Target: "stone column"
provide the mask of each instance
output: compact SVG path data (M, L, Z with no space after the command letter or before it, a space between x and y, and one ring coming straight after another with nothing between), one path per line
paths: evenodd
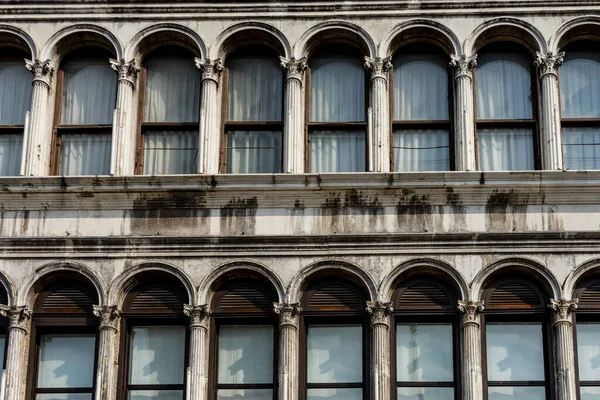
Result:
M549 306L553 312L553 323L555 335L555 343L554 347L555 355L555 364L556 368L555 372L557 400L576 400L577 396L575 370L574 347L574 342L572 320L572 312L577 309L578 300L559 300L551 299L551 303Z
M279 387L278 400L294 400L298 399L299 363L298 365L299 353L298 325L299 315L302 310L298 303L290 304L286 304L274 303L274 312L280 316L279 331L280 338L279 343L279 354L278 377Z
M135 59L130 61L109 59L112 69L116 71L118 75L117 82L117 95L115 115L113 123L112 151L111 156L111 174L118 175L133 175L135 163L135 143L136 145L135 130L132 125L134 112L133 97L138 72L141 70L136 65Z
M190 318L189 362L189 366L191 371L190 381L186 383L188 386L191 400L207 400L207 395L208 371L207 372L208 360L207 343L209 319L211 312L207 305L198 306L184 305L184 314Z
M458 301L458 310L463 313L461 322L462 326L462 362L463 368L462 372L463 378L462 380L463 400L481 400L484 398L483 394L482 365L482 346L481 337L480 314L484 310L484 305L483 301L479 302L465 301Z
M392 64L389 58L375 58L365 57L365 66L370 72L370 86L369 125L370 140L367 142L371 145L368 154L372 157L369 161L369 171L374 172L390 172L390 107L389 96L388 73L392 68Z
M298 60L294 58L288 59L280 56L281 65L286 71L285 97L284 108L284 142L283 171L287 173L304 173L305 165L305 135L304 122L305 117L303 95L304 72L307 68L307 63L305 57Z
M221 134L219 126L221 108L221 104L218 100L218 88L221 74L224 68L220 59L212 60L208 59L202 60L196 57L195 61L196 67L202 72L201 104L199 134L198 165L198 173L203 174L215 174L219 173L220 145Z
M98 342L98 353L96 391L98 397L93 400L114 400L116 397L117 386L116 377L114 373L117 369L115 350L118 346L118 329L121 313L116 306L105 306L93 305L93 314L100 319Z
M371 389L370 400L388 400L390 397L390 352L389 331L390 317L393 311L392 303L386 303L379 301L374 302L367 302L367 311L370 315L371 336L371 360L370 364L371 368Z
M33 74L29 127L25 127L25 131L29 133L24 139L23 145L25 158L21 161L23 166L22 171L25 176L41 176L48 175L50 161L52 136L49 128L47 125L47 117L49 113L48 104L51 80L55 70L50 60L43 61L35 60L25 60L27 69Z
M23 363L25 354L27 335L32 312L25 306L14 306L8 307L4 306L0 308L0 315L9 318L8 337L8 345L6 359L6 380L5 399L0 400L17 400L21 399L20 392L21 394L22 378L26 376Z
M474 108L473 79L472 70L477 66L477 54L468 57L464 56L460 57L451 54L450 66L455 70L454 77L455 99L454 108L455 168L458 171L472 171L477 170L476 157L476 150Z
M540 99L541 113L540 117L541 123L540 138L542 170L563 170L562 144L558 78L557 72L559 67L563 62L564 52L556 54L550 52L547 54L542 54L538 52L534 62L538 70L540 81L541 90Z

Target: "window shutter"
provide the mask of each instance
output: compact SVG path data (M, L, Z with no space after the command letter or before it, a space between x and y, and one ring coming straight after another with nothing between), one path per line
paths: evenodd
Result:
M150 286L140 291L133 300L130 307L130 311L142 313L146 312L159 313L179 313L183 312L183 301L176 293L168 288L160 286Z
M544 307L543 301L535 289L529 285L523 282L517 282L513 281L499 284L498 287L494 288L488 298L486 308L505 309L542 308Z
M588 309L592 308L596 309L600 308L600 281L596 281L587 285L580 291L579 296L579 300L578 307L581 308Z
M362 311L365 306L364 302L358 294L348 286L343 284L330 283L317 288L309 299L308 309L312 311Z
M40 312L57 313L92 313L93 300L87 292L81 289L72 287L60 287L49 292L43 301Z
M427 282L418 282L410 285L402 291L395 306L395 309L413 309L417 308L430 309L448 309L456 306L447 292L438 286Z
M218 303L218 312L273 312L273 299L271 295L266 293L257 286L246 284L242 284L225 291Z

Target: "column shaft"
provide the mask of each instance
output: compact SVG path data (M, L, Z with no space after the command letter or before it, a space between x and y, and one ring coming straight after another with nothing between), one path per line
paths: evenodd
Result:
M274 310L280 317L279 331L280 337L279 344L278 373L279 391L278 400L294 400L298 399L298 393L299 389L298 384L299 375L298 352L299 345L298 332L298 321L301 310L298 304L286 304L274 303Z
M305 150L304 109L303 92L304 72L307 67L306 59L288 59L280 57L282 67L286 70L286 76L284 112L284 148L283 171L287 173L304 173L305 165Z
M207 400L207 371L205 367L208 365L207 341L209 317L211 313L206 305L202 306L196 306L184 305L184 312L190 319L189 363L189 367L191 372L190 381L186 383L189 385L190 400Z
M385 303L379 301L375 302L367 302L367 311L371 317L370 325L371 327L371 360L370 364L371 370L371 392L370 399L375 400L388 400L390 397L390 354L389 331L390 317L393 311L392 303Z
M100 397L93 400L113 400L116 398L117 386L117 378L114 372L117 368L115 364L116 357L115 350L118 346L118 328L120 317L120 312L116 306L97 306L95 305L93 309L94 315L100 319L98 339L97 374L98 378L96 382L97 389L96 392Z
M218 99L218 88L220 76L223 69L223 65L219 59L213 61L196 59L196 66L202 73L201 103L199 133L198 168L198 173L205 174L215 174L219 173L220 148L220 142L221 136L219 127L220 113L221 108Z
M365 67L371 71L370 115L370 140L367 141L371 147L368 152L370 156L368 171L377 172L390 172L390 116L389 97L388 74L392 68L392 64L389 58L379 58L373 59L365 56Z
M463 354L462 363L463 367L462 374L462 380L463 400L483 400L482 357L482 350L480 320L480 313L483 309L483 303L459 301L459 310L463 313L462 322L462 356Z
M5 399L0 400L17 400L21 399L21 392L23 381L22 379L26 374L23 367L28 329L31 316L31 311L24 307L11 306L13 307L4 307L0 310L0 314L10 319L8 331L8 345L6 359L6 380Z
M554 311L553 318L553 322L555 334L555 344L554 348L556 369L555 373L556 383L557 400L576 400L577 396L575 372L574 343L572 320L572 313L577 307L577 300L557 300L551 299L550 308Z
M455 78L454 82L455 94L454 116L455 124L454 128L455 132L454 138L455 146L455 169L458 171L473 171L477 169L476 160L474 114L473 80L472 71L476 66L476 55L469 57L459 57L452 55L450 64L455 70Z

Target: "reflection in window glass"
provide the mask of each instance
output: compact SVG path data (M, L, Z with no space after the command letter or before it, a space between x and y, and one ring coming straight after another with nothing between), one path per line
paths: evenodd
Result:
M342 383L362 382L362 326L333 326L322 325L308 327L308 383Z
M398 392L397 399L400 400L454 400L454 388L421 387L399 387Z
M596 400L600 398L600 387L582 387L584 386L580 387L580 396L581 400Z
M273 352L274 346L273 339L274 335L273 326L240 326L223 326L219 327L218 372L218 384L256 384L273 383Z
M92 393L38 393L36 396L36 400L92 400Z
M238 389L234 390L219 390L217 396L217 400L271 400L273 397L273 390L269 389Z
M308 389L308 400L319 400L323 399L332 400L363 400L362 389Z
M397 350L396 354L397 376L397 381L424 382L439 382L443 381L450 382L454 381L453 363L452 324L397 324L396 341Z
M579 378L580 381L600 381L600 323L595 323L577 322L577 344L578 356Z
M95 335L91 334L82 335L72 334L45 334L40 337L40 350L38 366L37 388L91 388L93 384L95 347Z
M546 400L545 387L489 387L488 394L488 400Z
M129 400L182 400L183 396L183 391L179 390L133 390L129 392Z

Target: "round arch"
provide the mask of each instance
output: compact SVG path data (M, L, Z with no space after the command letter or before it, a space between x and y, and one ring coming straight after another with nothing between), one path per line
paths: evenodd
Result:
M205 43L198 34L188 27L182 25L171 23L159 23L146 27L135 35L127 45L124 51L124 56L126 60L130 60L135 59L139 52L141 46L145 39L154 34L159 33L173 33L181 35L193 43L196 51L202 60L207 57L207 49Z
M6 293L7 297L7 306L11 306L15 305L16 298L15 297L15 288L14 283L10 277L3 272L0 272L0 284Z
M38 48L34 40L23 30L19 28L4 24L0 24L0 33L6 34L8 36L12 36L19 41L24 43L29 49L30 56L33 61L39 58Z
M106 29L100 26L89 24L76 24L74 25L65 27L52 35L42 48L41 53L41 60L51 59L61 52L58 51L58 45L70 36L80 33L86 33L100 36L111 47L116 59L123 59L123 48L119 40L110 32Z
M549 40L548 50L555 53L562 51L563 48L569 44L578 40L584 40L592 38L600 41L600 17L596 16L582 16L570 20L562 24L555 32Z
M256 31L261 33L269 38L279 46L283 52L282 56L289 59L292 55L292 49L288 39L282 32L272 25L260 22L250 21L234 25L228 28L218 35L215 41L210 48L210 59L215 59L224 58L228 52L225 45L234 37L238 34L245 31L251 32Z
M591 274L596 274L600 275L600 259L594 258L582 263L575 268L571 272L567 277L563 286L563 292L566 300L572 299L577 286L580 282L583 279Z
M399 37L412 32L417 39L428 38L440 44L448 54L453 54L458 56L462 56L462 47L459 40L454 33L446 26L436 21L425 19L416 19L403 22L395 26L388 32L380 43L378 47L379 56L383 58L393 55L399 43L395 43ZM409 35L408 40L413 41ZM403 37L403 42L406 40Z
M486 44L492 41L505 39L519 43L527 47L532 53L539 52L543 54L547 54L547 49L546 42L542 34L532 25L520 19L507 17L503 17L486 21L475 28L466 40L464 46L464 54L469 56L476 53Z
M294 46L293 51L294 56L296 59L300 59L310 54L312 47L311 45L315 38L320 36L325 33L339 31L354 35L361 39L363 46L368 53L367 55L372 58L376 58L377 54L377 48L371 36L363 29L357 25L346 21L336 20L330 20L316 25L310 28L305 32Z

